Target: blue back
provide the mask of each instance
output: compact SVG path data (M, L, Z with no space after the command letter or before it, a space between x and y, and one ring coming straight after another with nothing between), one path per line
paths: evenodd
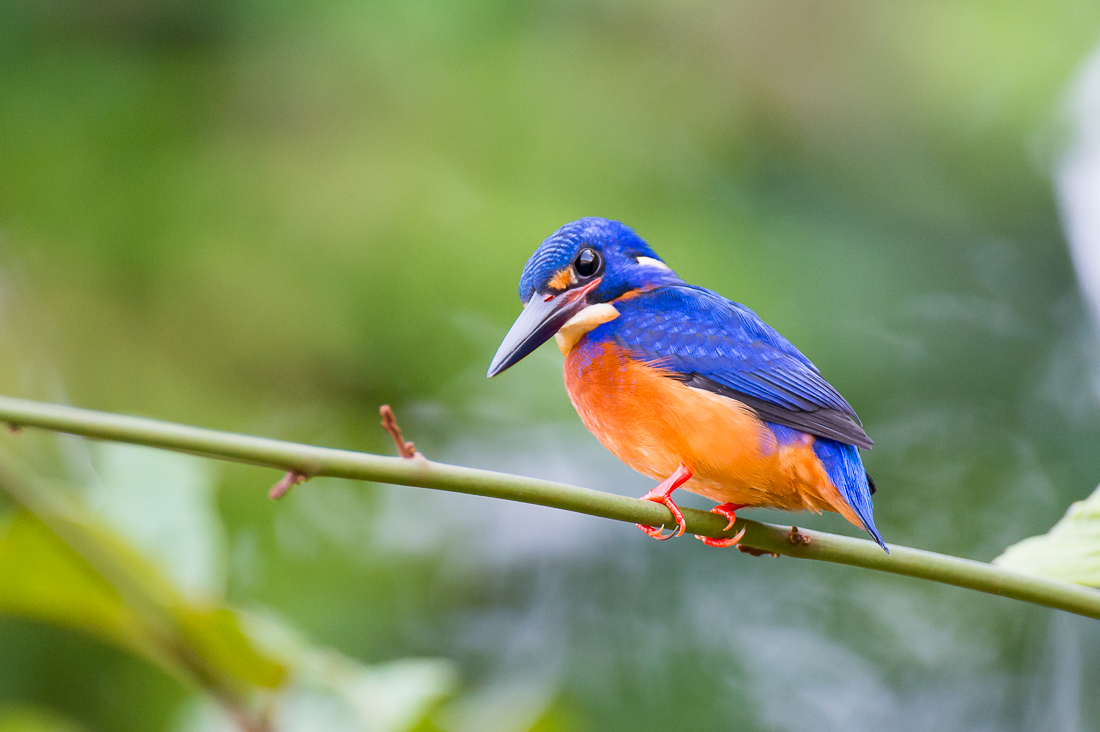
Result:
M868 448L873 444L864 432L852 407L821 375L817 368L794 346L749 309L701 287L679 284L659 287L615 304L621 315L589 333L591 341L611 340L637 355L639 359L665 370L692 385L739 399L760 412L762 418L812 434Z

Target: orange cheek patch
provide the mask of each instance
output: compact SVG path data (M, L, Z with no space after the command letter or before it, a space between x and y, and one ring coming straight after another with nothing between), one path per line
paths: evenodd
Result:
M573 272L571 267L566 267L555 274L548 283L549 288L555 290L562 291L566 289L571 285L575 283Z
M622 295L615 299L615 302L622 302L631 299L640 295L647 291L646 288L639 288L630 290Z

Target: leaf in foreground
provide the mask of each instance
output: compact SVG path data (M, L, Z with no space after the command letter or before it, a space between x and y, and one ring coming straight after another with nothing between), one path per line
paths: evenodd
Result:
M1009 547L992 562L1001 566L1027 573L1041 575L1086 586L1100 587L1100 486L1088 499L1071 504L1064 517L1046 534L1030 537Z
M158 606L163 617L151 617L103 576L102 568L95 566L65 542L45 522L25 511L6 516L0 526L0 613L70 627L90 634L104 641L140 655L174 673L196 670L193 664L200 663L203 674L272 689L283 684L287 672L283 662L261 651L241 629L238 613L223 607L207 607L191 603L165 590L168 583L138 557L103 539L101 530L81 525L85 538L97 537L101 560L109 558L115 576L124 571L130 586L141 587L150 601ZM165 617L172 621L166 626L161 620Z

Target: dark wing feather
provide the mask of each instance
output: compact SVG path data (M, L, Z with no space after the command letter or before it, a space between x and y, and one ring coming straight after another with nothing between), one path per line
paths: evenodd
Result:
M679 374L675 376L690 386L717 393L741 402L756 411L763 420L793 428L817 436L831 439L869 450L874 444L859 424L853 421L852 417L836 410L822 407L807 409L789 409L738 391L699 374L687 375L684 379Z
M702 288L681 285L664 287L615 304L624 316L610 322L616 342L647 362L689 385L740 401L757 412L763 420L866 449L873 446L851 406L820 374L815 366L790 343L748 309Z

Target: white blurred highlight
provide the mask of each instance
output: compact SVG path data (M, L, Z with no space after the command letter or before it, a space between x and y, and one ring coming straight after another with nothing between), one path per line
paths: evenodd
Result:
M1056 182L1065 230L1081 288L1087 300L1096 323L1100 323L1100 48L1086 60L1071 88L1068 109L1073 132L1072 141L1058 168Z

